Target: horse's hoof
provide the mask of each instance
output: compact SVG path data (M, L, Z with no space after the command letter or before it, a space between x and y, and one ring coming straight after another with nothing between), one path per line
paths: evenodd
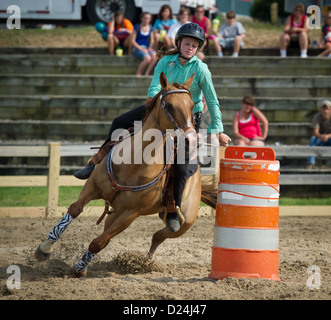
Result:
M49 259L51 255L51 253L44 253L40 248L40 244L35 251L34 254L35 258L40 262L45 262L43 261L49 260Z
M87 273L87 269L82 273L78 273L75 268L73 268L72 273L73 277L75 278L79 278L86 277Z

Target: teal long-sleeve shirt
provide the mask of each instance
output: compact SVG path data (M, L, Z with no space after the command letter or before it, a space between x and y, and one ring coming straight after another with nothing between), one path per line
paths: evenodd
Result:
M153 97L161 91L160 78L160 74L164 72L169 83L175 83L184 84L187 79L193 74L195 73L194 79L190 89L195 106L193 112L200 112L203 110L202 93L204 95L211 118L211 122L208 129L208 132L216 132L220 133L223 132L222 116L219 103L217 97L212 80L211 74L207 65L195 56L190 59L185 65L181 65L178 58L178 54L173 55L168 55L160 59L154 70L154 75L148 91L148 97Z

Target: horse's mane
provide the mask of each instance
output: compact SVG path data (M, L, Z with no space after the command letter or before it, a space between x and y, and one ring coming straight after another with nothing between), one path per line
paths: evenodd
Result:
M152 98L148 98L145 103L146 109L146 111L143 122L143 124L155 106L157 100L160 96L162 94L163 90L162 90ZM177 83L173 83L172 86L173 86L177 89L186 89L184 86ZM192 100L192 96L190 92L189 93L189 94Z

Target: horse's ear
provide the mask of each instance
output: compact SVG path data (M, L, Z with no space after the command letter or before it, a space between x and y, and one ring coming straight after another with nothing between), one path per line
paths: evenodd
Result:
M162 88L164 89L168 87L169 85L168 81L163 71L160 75L160 83Z
M195 74L195 72L183 85L187 90L189 90L191 85L192 85Z

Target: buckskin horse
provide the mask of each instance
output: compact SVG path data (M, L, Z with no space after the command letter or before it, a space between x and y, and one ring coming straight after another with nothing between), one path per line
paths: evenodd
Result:
M35 257L40 261L45 261L50 257L54 244L74 218L78 217L87 203L92 200L103 199L111 205L112 209L105 221L103 233L91 242L88 249L74 268L73 273L75 277L86 276L87 267L96 253L104 249L112 238L126 229L139 216L160 213L166 214L163 192L166 185L169 166L163 152L166 147L167 137L165 133L167 129L181 129L186 133L195 133L193 110L194 104L189 90L194 78L194 73L183 85L175 84L169 84L163 72L160 76L161 92L146 103L146 116L140 132L143 136L149 128L161 131L162 137L160 145L154 147L154 161L146 161L144 156L139 163L116 163L113 158L108 162L109 156L104 158L86 182L77 201L70 205L68 211L49 234L47 240L41 243L35 251ZM216 207L216 192L214 188L207 185L201 186L201 177L199 167L197 172L188 179L182 196L181 213L181 226L178 231L172 232L166 227L154 233L148 257L152 257L158 246L168 238L175 238L184 234L193 224L197 217L201 199L206 204ZM137 148L134 139L125 139L118 144L129 144L131 152L128 156L132 159L136 157L139 148L143 154L152 147L150 141L140 141L141 145Z

